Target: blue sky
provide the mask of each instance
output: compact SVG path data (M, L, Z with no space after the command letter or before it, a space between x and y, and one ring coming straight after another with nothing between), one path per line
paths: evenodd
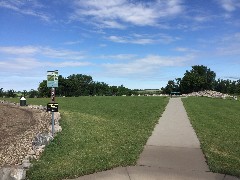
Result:
M8 89L23 90L37 89L39 83L46 79L47 70L59 70L59 74L66 77L72 74L82 74L91 75L95 81L105 82L110 85L123 85L131 89L160 88L166 85L167 81L179 77L183 77L184 73L194 65L204 65L216 72L217 78L226 79L240 79L240 0L234 0L51 0L0 0L0 88Z

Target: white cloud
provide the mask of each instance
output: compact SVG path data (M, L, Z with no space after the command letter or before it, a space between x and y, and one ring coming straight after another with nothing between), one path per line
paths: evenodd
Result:
M132 61L123 63L118 63L112 64L108 63L103 65L103 66L106 70L107 73L125 77L126 76L132 75L143 76L147 76L150 74L154 74L158 73L161 68L166 67L170 67L183 66L194 58L195 57L191 55L175 57L173 56L167 56L149 55L145 57L140 59L136 59Z
M223 56L228 56L227 60L228 62L232 61L232 57L236 56L235 57L234 59L237 59L239 62L238 57L240 54L240 50L239 52L240 46L240 32L235 32L237 33L229 34L222 34L222 37L217 36L212 38L213 39L199 39L198 41L204 49L201 49L201 51L196 51L203 55L204 56L210 56L210 57L214 56L218 57L223 58Z
M183 47L176 47L174 50L178 52L189 53L196 53L200 51L194 49Z
M110 60L129 60L133 59L137 57L137 55L133 54L119 54L115 55L103 55L98 57L98 58Z
M203 15L198 15L192 18L194 19L194 20L198 22L205 22L210 20L213 18L211 16Z
M123 36L116 36L114 35L107 37L107 39L113 42L120 43L138 44L144 45L148 44L152 44L161 43L168 44L175 41L179 40L179 38L178 37L174 37L164 34L156 34L152 35L146 34L131 34L133 35Z
M1 1L0 2L0 7L9 9L17 12L24 15L28 15L37 17L43 20L48 22L50 21L50 17L49 14L42 12L41 10L43 6L44 5L40 4L37 0L26 1L20 0L3 0Z
M223 9L229 12L233 12L234 11L238 8L240 8L240 4L239 0L221 0L217 1L219 2Z
M12 46L4 46L0 48L0 68L2 73L10 72L16 74L20 73L21 75L25 71L36 71L36 69L40 69L48 67L54 67L58 68L67 67L76 67L89 66L93 63L81 60L85 57L82 52L74 51L63 49L59 50L47 47L31 46L18 46L20 47Z
M86 62L66 61L59 61L55 62L43 60L41 60L33 58L14 58L5 60L0 59L0 63L1 73L6 72L11 72L14 74L18 74L25 71L35 71L36 69L50 67L60 68L65 67L76 67L87 66L92 65L92 63Z
M0 78L0 82L1 86L5 89L10 89L19 90L37 88L39 84L38 83L45 79L46 79L46 74L47 70L51 70L58 69L60 70L60 73L64 73L61 68L72 68L72 67L76 68L88 66L92 65L92 64L88 62L68 61L54 61L56 62L41 59L37 59L29 57L27 58L16 58L2 59L0 55L0 70L1 68L0 75L2 77L8 77L6 78Z
M89 19L99 25L104 28L118 28L122 29L125 28L126 24L130 24L138 26L155 26L159 23L159 19L173 17L182 12L183 12L183 7L181 4L181 0L172 0L164 1L166 0L148 1L140 1L118 0L107 0L95 1L75 0L74 12L71 17L72 20L83 20L84 17L88 23Z
M73 45L82 43L82 41L68 41L63 43L65 45Z
M101 48L107 47L107 44L100 44L99 47L103 47Z
M46 47L41 47L43 48L40 48L42 54L48 57L54 58L58 58L69 59L76 60L83 59L85 57L82 52L75 51L62 49L58 50Z
M48 66L51 67L75 67L88 66L93 65L92 63L88 62L83 62L69 61L64 61L66 62L54 63L48 63Z
M228 41L232 42L236 41L234 42L239 42L240 44L240 32L236 32L236 33L230 35L224 36L221 38L222 43L223 42Z
M184 47L179 47L175 48L175 51L181 52L185 52L189 51L189 49Z
M216 54L219 55L227 55L229 56L240 55L240 50L239 52L240 46L240 32L224 36L215 43L219 45L216 48Z
M4 46L0 47L0 52L3 53L7 54L20 55L31 55L35 54L39 52L39 48L38 47L28 46L17 47L15 46Z
M33 46L4 46L0 47L0 53L6 54L9 55L13 55L22 57L23 56L39 56L39 55L51 58L63 59L78 60L82 59L85 57L82 52L78 51L74 51L65 49L54 49L49 47Z
M112 28L123 29L127 28L125 26L115 21L112 21L106 20L104 21L103 21L101 25L97 24L94 24L97 26L101 28Z
M240 50L239 52L240 47L240 43L231 43L233 44L225 45L221 46L216 48L216 54L219 55L229 56L240 55Z
M2 70L2 72L11 72L15 71L15 73L18 73L22 71L31 70L42 66L42 63L33 58L12 58L14 59L10 59L4 60L0 59L0 67Z

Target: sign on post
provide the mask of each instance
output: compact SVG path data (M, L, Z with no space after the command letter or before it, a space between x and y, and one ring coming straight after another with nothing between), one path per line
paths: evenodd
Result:
M47 71L47 87L51 87L51 103L48 103L47 106L47 111L53 112L52 113L52 136L54 136L54 123L55 125L54 118L54 112L58 112L58 103L55 103L55 88L58 87L58 70L54 70L56 71Z
M58 112L58 103L48 103L47 106L47 111L54 112Z
M47 87L53 87L51 88L58 87L58 70L54 70L56 71L47 71Z

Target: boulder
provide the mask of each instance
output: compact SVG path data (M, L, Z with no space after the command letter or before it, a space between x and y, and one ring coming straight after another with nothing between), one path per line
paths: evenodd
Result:
M26 171L20 167L18 166L12 166L7 165L3 166L0 170L0 179L3 180L24 180L26 177Z
M41 133L37 135L34 139L32 143L33 146L38 146L47 145L49 144L52 139L53 141L53 138L50 134L46 133Z
M10 172L10 176L11 180L24 180L26 177L26 171L24 169L20 168L16 167L18 168L12 168Z
M0 179L3 180L9 180L10 178L11 166L5 166L7 165L3 166L0 170Z

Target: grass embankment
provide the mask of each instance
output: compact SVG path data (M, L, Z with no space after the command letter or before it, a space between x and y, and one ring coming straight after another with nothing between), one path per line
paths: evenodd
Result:
M39 161L35 161L33 168L28 171L28 178L32 180L42 179L53 180L67 178L73 178L79 176L113 168L113 167L133 165L135 164L148 138L151 134L154 127L168 102L168 98L158 97L80 97L76 98L57 98L57 100L62 117L61 124L63 131L57 135L51 144L46 148ZM27 104L41 104L45 105L50 99L27 99Z
M212 171L236 176L240 177L240 101L206 98L187 98L182 100L187 111L192 124L201 143L201 146L206 157L209 166Z

